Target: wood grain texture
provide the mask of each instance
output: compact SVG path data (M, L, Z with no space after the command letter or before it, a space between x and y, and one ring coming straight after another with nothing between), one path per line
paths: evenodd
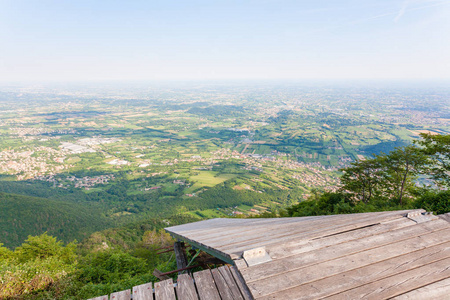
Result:
M211 275L212 273L217 288L219 292L219 294L222 300L233 300L233 295L230 289L229 288L227 283L222 275L220 274L218 269L211 269Z
M155 300L176 300L175 291L172 278L164 281L156 282L155 285Z
M446 278L448 279L441 280L423 287L406 293L393 298L393 300L413 300L417 299L426 300L445 300L450 298L450 278Z
M174 250L176 258L177 267L178 269L182 269L186 268L188 261L187 263L187 258L181 242L175 242L174 245ZM183 271L179 271L178 274L182 274Z
M227 266L223 266L218 268L218 270L220 274L224 279L228 286L232 294L233 298L234 299L238 300L242 300L244 299L236 282L230 270L230 268L227 264Z
M212 275L210 270L205 270L198 272L194 273L194 278L200 300L219 300L221 299L217 289Z
M330 246L319 250L306 252L265 263L266 264L257 265L240 270L247 283L248 283L287 272L291 272L295 270L316 264L346 256L356 253L403 241L406 241L412 238L432 232L450 228L450 224L442 220L436 220L425 223L417 224L416 225L398 229L381 234L371 236L360 239L349 241L345 243Z
M187 274L182 274L178 276L177 281L177 286L176 288L178 300L197 300L199 299L196 291L193 279Z
M372 300L385 299L401 295L406 291L411 291L450 277L450 258L448 258L443 260L404 272L363 286L326 298L327 299L365 299Z
M254 298L249 289L245 281L237 268L233 266L232 265L229 269L235 281L238 286L242 296L243 296L244 300L253 300Z
M266 249L272 259L279 259L285 257L307 252L350 241L364 238L375 235L384 233L389 231L414 225L417 223L407 218L400 218L373 226L341 233L334 235L318 238L298 240L294 236L292 240L285 243L281 243L269 244Z
M133 300L153 300L153 292L152 283L147 283L145 284L144 284L133 287Z
M86 299L89 300L108 300L108 295L103 295L105 296L99 296L94 298Z
M273 294L258 299L262 300L277 299L317 299L341 293L351 289L395 275L428 264L450 257L450 242L441 244L404 255L396 257L349 271L340 273L336 275L298 286L287 290L279 291Z
M217 248L224 252L231 253L245 249L250 249L258 247L257 243L270 241L275 242L274 239L280 241L285 239L289 239L294 235L299 235L305 238L312 236L316 237L330 234L376 223L378 223L382 220L386 220L404 217L397 213L383 213L380 218L376 213L373 215L368 214L354 215L352 218L348 216L342 217L336 216L332 219L316 220L299 224L293 221L289 224L283 223L270 225L262 223L258 226L254 226L233 234L225 230L221 231L220 236L212 237L202 241L213 247Z
M131 298L131 292L130 290L126 290L124 291L116 292L111 294L110 296L110 300L130 300Z
M447 229L419 236L402 241L371 249L335 259L321 262L307 267L294 269L277 275L268 277L252 282L246 281L250 290L255 297L264 296L279 291L318 280L324 278L365 266L394 257L402 255L436 245L442 243L442 237L450 238L450 229ZM252 268L248 268L244 270L247 270Z

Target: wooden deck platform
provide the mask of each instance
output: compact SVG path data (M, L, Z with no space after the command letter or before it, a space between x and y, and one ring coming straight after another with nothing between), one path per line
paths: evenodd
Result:
M450 218L447 214L439 217L428 214L422 210L402 211L292 218L254 219L215 219L166 228L171 235L230 263L237 267L254 299L416 299L448 299L450 292Z
M252 297L244 281L241 276L237 271L235 267L223 266L216 269L199 271L193 274L193 278L187 274L179 275L176 284L170 279L155 283L153 287L151 282L149 283L133 287L132 290L127 290L113 293L109 296L109 300L177 300L234 300L250 300ZM108 300L108 295L98 297L87 300Z

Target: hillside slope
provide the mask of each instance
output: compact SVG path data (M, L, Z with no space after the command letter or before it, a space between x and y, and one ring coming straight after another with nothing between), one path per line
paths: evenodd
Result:
M74 239L80 240L88 236L93 232L104 229L110 226L111 221L107 220L101 213L99 209L91 206L85 206L80 203L74 203L58 200L26 196L14 194L0 193L0 242L9 247L15 247L19 245L26 239L28 235L38 235L45 232L66 242L72 241Z

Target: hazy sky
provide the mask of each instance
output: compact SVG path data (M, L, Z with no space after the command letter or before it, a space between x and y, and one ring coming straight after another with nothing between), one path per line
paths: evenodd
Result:
M450 0L240 0L208 1L134 0L0 0L0 81L35 80L95 80L198 79L273 79L360 78L397 78L450 79Z

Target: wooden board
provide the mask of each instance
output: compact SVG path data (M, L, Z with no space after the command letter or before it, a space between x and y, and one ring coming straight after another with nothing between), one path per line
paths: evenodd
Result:
M450 294L450 278L449 278L433 283L421 288L414 290L393 298L393 300L414 300L416 299L427 300L448 299Z
M365 299L372 300L385 299L403 294L405 291L409 291L420 288L427 285L450 277L450 258L442 260L389 277L336 295L332 296L326 299Z
M147 283L145 284L144 284L133 287L133 300L153 300L153 294L152 283Z
M174 250L176 258L177 267L178 269L182 269L186 268L188 262L187 261L186 255L181 242L175 242L174 245ZM179 271L178 274L182 274L183 271Z
M376 224L382 221L387 221L397 219L405 218L402 214L389 212L391 213L383 213L381 218L376 216L380 213L358 215L354 215L353 218L345 217L325 221L321 220L308 222L300 226L297 224L290 224L293 226L287 226L284 224L273 226L259 226L255 229L242 230L237 236L230 236L227 231L220 232L217 239L199 240L210 247L232 255L240 256L243 251L271 244L279 243L283 243L294 240L309 239L325 236L345 231L352 230L366 226Z
M207 239L196 238L207 243L209 246L221 249L222 251L237 248L235 245L239 244L241 247L245 245L254 244L258 241L265 240L271 240L275 238L279 239L283 237L288 237L294 234L302 234L306 237L312 233L321 232L326 232L329 230L339 231L353 228L358 225L363 226L379 222L383 219L396 218L402 218L402 215L397 213L390 213L380 218L375 215L354 215L352 219L348 216L343 217L333 216L333 218L322 220L313 220L300 224L294 220L287 222L280 222L277 224L272 224L262 223L257 226L251 227L232 233L228 230L223 230L219 233L216 233L215 237L211 237Z
M93 298L87 299L88 300L108 300L108 295L103 295L105 296L101 296Z
M244 300L253 300L254 298L245 282L245 281L239 271L233 266L232 265L229 269L234 278L237 285L238 286L242 296L243 296Z
M264 296L272 293L304 284L354 269L363 267L374 263L429 247L442 243L442 236L450 237L450 229L447 229L411 238L409 240L397 242L365 251L360 252L328 261L324 261L307 267L293 269L289 269L285 272L275 276L272 276L252 282L246 281L249 288L253 295ZM302 265L297 262L298 266ZM301 261L301 256L298 260Z
M217 288L219 292L219 294L222 300L233 300L233 295L230 289L229 288L227 283L222 275L220 274L218 269L211 269L211 275L212 273Z
M130 300L131 298L131 292L130 290L126 290L124 291L116 292L111 294L110 296L110 300Z
M334 235L319 238L299 240L294 237L292 240L284 243L269 244L266 248L272 259L277 259L302 253L316 250L330 246L375 235L384 233L389 231L414 225L417 223L407 218L402 218L385 223L346 232Z
M197 300L199 299L196 291L193 279L187 274L182 274L178 276L177 282L177 286L176 288L178 300Z
M362 230L379 224L380 223L370 219L368 220L361 220L353 221L342 224L328 224L325 228L324 226L317 228L316 227L310 228L305 232L298 232L294 229L289 230L286 232L276 236L267 236L263 234L257 239L252 239L238 244L234 243L218 248L222 251L232 254L240 255L243 251L263 246L276 245L283 245L292 241L297 241L301 244L314 239L324 238L329 236L338 235L347 232ZM389 222L395 220L404 220L413 226L416 223L404 217L392 216L384 221Z
M218 292L212 275L210 271L211 270L205 270L198 272L194 273L194 278L200 300L221 300L220 296Z
M432 221L394 230L386 233L370 236L362 239L350 241L321 249L283 258L248 268L240 269L243 276L247 283L259 280L267 277L292 271L308 266L330 260L378 247L411 239L423 234L450 228L449 223L441 220Z
M169 280L166 280L155 283L155 300L176 300L175 292L174 288L173 281L172 279L167 279Z
M218 268L218 270L220 274L224 279L228 286L232 294L233 298L238 300L240 299L244 299L234 278L230 270L230 266L223 266Z
M360 268L345 272L329 277L305 284L299 285L293 288L287 290L279 291L275 293L258 299L265 300L277 298L286 299L295 295L295 299L317 299L341 293L351 289L395 275L428 264L450 257L450 242L441 244L404 255L399 256Z

